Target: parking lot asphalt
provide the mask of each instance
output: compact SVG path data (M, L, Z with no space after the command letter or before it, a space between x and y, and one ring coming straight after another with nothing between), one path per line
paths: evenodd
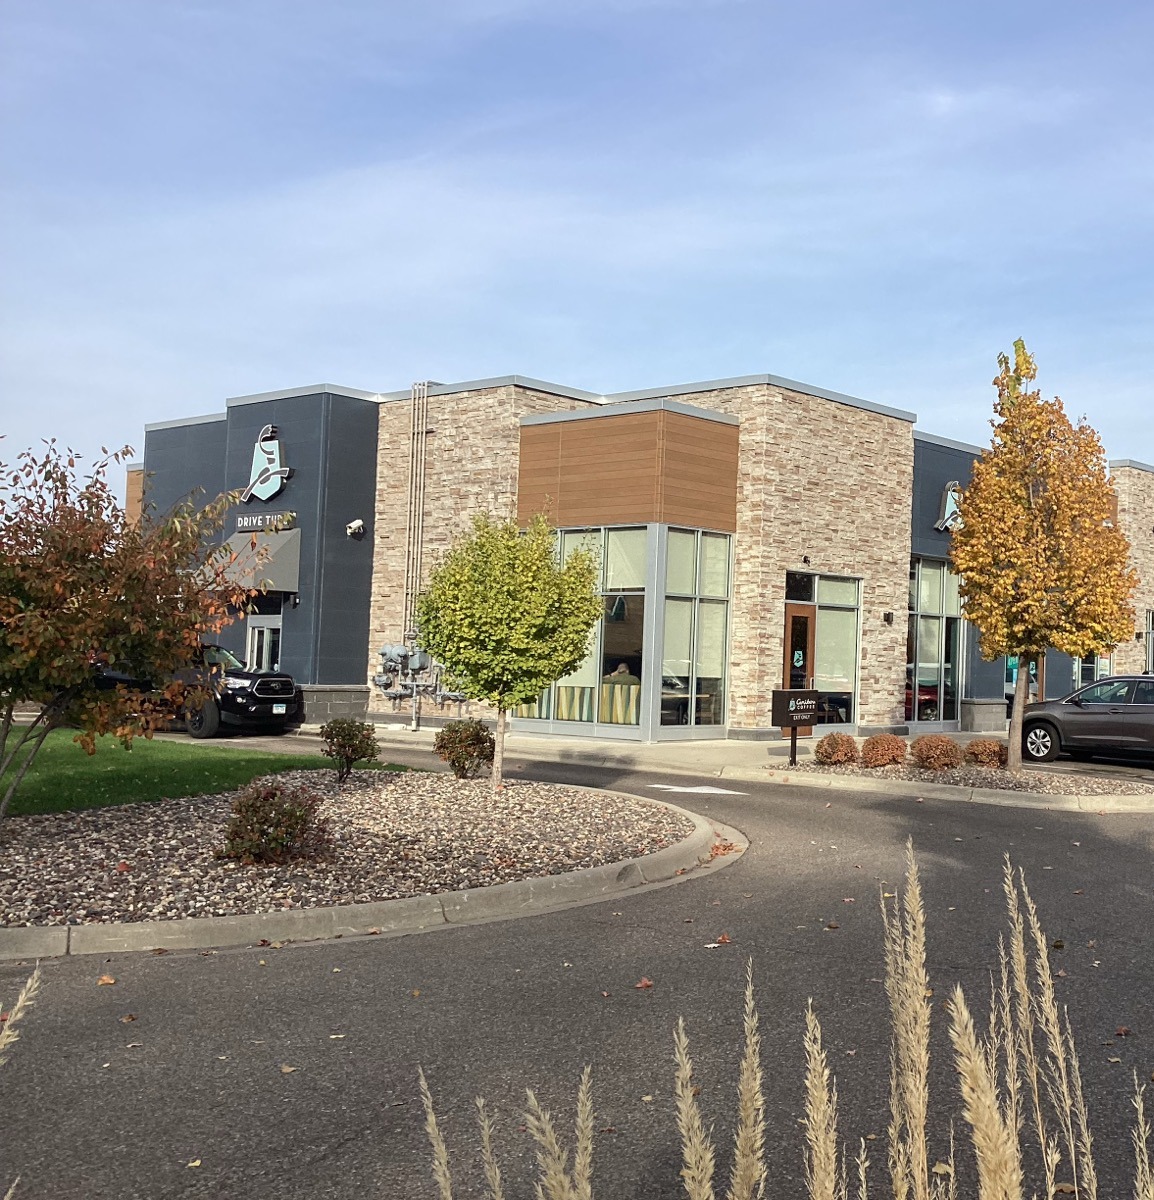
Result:
M20 1197L278 1197L386 1197L404 1200L433 1196L416 1076L423 1066L460 1168L457 1197L481 1197L471 1100L482 1093L495 1111L509 1197L529 1196L529 1138L520 1115L528 1086L566 1123L581 1067L593 1065L597 1116L596 1195L640 1200L679 1195L678 1152L672 1112L672 1029L679 1014L687 1020L707 1120L715 1122L723 1171L732 1123L743 973L751 958L762 1012L771 1195L801 1197L802 1014L810 996L823 1022L849 1140L876 1133L875 1179L884 1179L887 1048L878 895L899 883L906 837L913 837L922 867L930 931L929 968L936 997L959 981L981 1011L1002 925L1001 872L1005 852L1024 868L1055 950L1060 1000L1068 1005L1080 1046L1104 1196L1128 1194L1130 1072L1148 1081L1154 1068L1153 814L1057 813L787 787L612 767L522 761L513 756L510 768L528 775L660 796L743 831L751 845L741 861L713 876L556 913L416 935L225 951L46 961L42 994L0 1079L5 1101L0 1182L22 1174ZM945 1153L946 1113L959 1111L939 1012L934 1064L934 1153ZM9 1001L26 969L0 966L0 996Z

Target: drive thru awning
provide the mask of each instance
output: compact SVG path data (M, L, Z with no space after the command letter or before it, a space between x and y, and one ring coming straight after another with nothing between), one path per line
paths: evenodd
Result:
M300 550L300 529L234 534L227 543L238 559L229 569L228 577L233 581L254 589L293 593L299 592Z

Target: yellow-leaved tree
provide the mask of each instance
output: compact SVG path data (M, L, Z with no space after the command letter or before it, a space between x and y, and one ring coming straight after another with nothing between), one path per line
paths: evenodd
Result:
M1126 538L1113 519L1116 503L1100 438L1084 419L1072 424L1059 398L1044 401L1039 390L1027 390L1038 372L1021 338L1014 343L1014 360L1000 353L992 444L975 464L971 481L963 494L951 546L952 565L962 579L961 592L966 618L981 631L981 654L989 661L1004 655L1018 656L1019 664L1009 735L1009 768L1020 772L1022 715L1028 697L1029 667L1048 647L1075 657L1105 652L1134 633L1134 613L1130 600L1137 583Z

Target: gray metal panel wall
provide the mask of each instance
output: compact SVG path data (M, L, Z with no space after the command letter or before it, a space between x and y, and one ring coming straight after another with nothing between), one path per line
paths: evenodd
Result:
M370 624L370 609L373 563L379 405L359 399L333 394L329 395L321 542L318 552L320 586L316 643L316 681L324 683L364 684ZM356 518L364 522L364 532L357 537L348 537L345 527Z
M943 493L950 482L958 481L964 489L969 484L975 455L966 451L923 441L914 437L914 475L912 505L912 554L917 557L948 558L950 536L948 531L940 531L934 528L940 517Z
M301 533L300 582L296 607L286 604L282 614L282 667L303 683L364 684L368 634L373 542L372 536L376 475L378 407L372 402L323 392L230 406L228 414L228 479L231 487L244 487L249 477L255 440L264 424L276 425L285 463L295 471L281 492L266 504L253 500L245 511L293 511ZM359 516L365 523L364 537L348 538L344 526Z
M179 502L193 496L197 503L204 503L215 498L225 490L226 420L214 421L149 430L145 436L144 459L144 501L158 514L165 514Z

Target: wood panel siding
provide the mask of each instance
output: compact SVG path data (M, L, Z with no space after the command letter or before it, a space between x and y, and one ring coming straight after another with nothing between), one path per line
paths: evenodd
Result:
M518 520L524 524L536 512L544 511L557 526L614 525L655 521L734 532L736 525L737 481L739 428L735 425L660 409L522 425L518 482Z

